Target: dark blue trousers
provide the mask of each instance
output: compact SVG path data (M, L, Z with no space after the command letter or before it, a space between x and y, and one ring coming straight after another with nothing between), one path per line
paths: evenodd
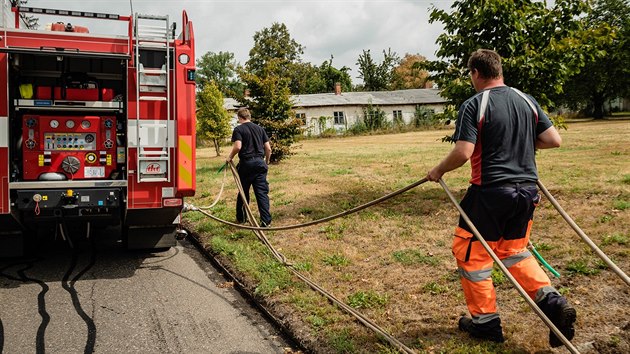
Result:
M269 186L267 178L268 167L264 159L260 158L239 161L237 168L242 186L247 200L248 205L250 200L249 189L253 187L261 220L263 226L271 224L270 204L268 196L269 190ZM236 212L236 218L238 222L245 222L246 216L243 206L243 202L239 195L237 195Z

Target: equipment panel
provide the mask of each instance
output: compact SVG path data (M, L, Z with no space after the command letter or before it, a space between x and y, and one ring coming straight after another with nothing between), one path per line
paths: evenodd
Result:
M23 115L22 141L24 180L42 180L53 181L73 179L99 179L108 178L117 168L116 116L60 116L38 115Z

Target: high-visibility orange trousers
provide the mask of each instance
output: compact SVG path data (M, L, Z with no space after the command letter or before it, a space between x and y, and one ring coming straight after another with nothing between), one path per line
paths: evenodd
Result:
M491 276L493 265L493 260L478 240L472 240L473 234L457 226L453 240L452 251L457 261L458 269L468 309L473 319L497 317L496 295ZM536 261L526 247L529 241L529 232L531 228L531 220L525 237L514 240L503 240L487 242L491 248L517 281L535 302L537 293L541 288L551 286L550 279Z

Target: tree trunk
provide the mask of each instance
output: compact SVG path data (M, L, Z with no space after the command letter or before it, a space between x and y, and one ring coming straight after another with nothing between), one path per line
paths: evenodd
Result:
M215 138L211 140L213 140L214 148L215 146L216 156L220 156L220 145L218 139Z
M599 93L595 93L593 96L593 118L596 119L603 119L604 113L604 95L603 95Z

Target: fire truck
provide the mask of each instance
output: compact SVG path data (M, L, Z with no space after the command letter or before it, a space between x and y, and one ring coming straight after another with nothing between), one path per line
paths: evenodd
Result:
M195 193L195 65L193 25L183 10L180 34L176 36L176 24L169 21L169 17L134 13L130 16L82 11L12 6L10 2L4 0L0 35L0 179L0 256L21 255L26 236L42 231L71 241L70 230L87 230L111 226L121 230L121 240L131 249L163 249L174 245L184 198ZM72 25L83 20L106 25L116 22L122 30L119 34L92 34L88 26ZM25 28L25 18L41 18L50 16L67 20L35 29Z

